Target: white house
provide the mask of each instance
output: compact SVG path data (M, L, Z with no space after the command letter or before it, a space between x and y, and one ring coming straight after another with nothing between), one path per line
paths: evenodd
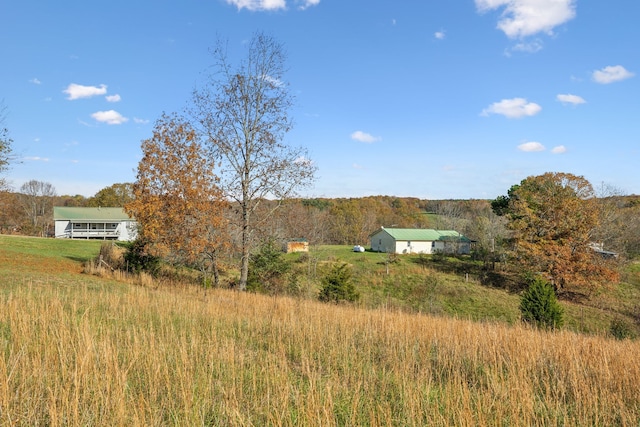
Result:
M370 235L371 251L402 254L419 253L429 254L437 252L465 254L469 254L471 247L471 240L456 231L452 230L417 229L395 228L386 228L383 227Z
M127 215L123 208L111 207L54 207L55 237L60 238L85 239L96 239L130 241L134 240L137 235L137 224L135 220Z

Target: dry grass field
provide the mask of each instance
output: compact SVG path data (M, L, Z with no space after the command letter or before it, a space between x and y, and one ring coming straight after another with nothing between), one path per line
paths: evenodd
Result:
M174 425L179 426L536 426L559 425L640 426L640 342L581 335L565 331L544 333L506 324L474 322L416 314L323 304L308 300L273 297L216 289L207 291L135 285L79 273L58 271L60 263L74 266L86 256L82 251L72 256L57 254L28 260L30 268L23 268L3 239L0 250L0 425L49 426L125 425L132 426ZM39 271L50 262L57 265Z

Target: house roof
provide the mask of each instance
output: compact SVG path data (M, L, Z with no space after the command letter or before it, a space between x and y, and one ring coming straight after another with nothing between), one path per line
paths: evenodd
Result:
M119 207L54 207L54 220L68 220L90 222L115 221L120 221L131 220L130 216L126 214L123 208Z
M371 235L376 234L381 231L386 232L396 240L401 241L455 241L470 242L471 240L454 230L417 229L399 228L382 228Z

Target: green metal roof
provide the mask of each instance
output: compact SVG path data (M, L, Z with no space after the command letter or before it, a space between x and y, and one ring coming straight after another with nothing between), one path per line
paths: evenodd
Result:
M108 221L115 221L132 220L125 212L123 208L119 207L54 207L54 220L64 220L89 222Z
M396 240L403 241L449 241L454 240L466 242L470 242L471 240L454 230L417 229L397 228L382 228L373 234L377 233L380 231L385 231Z

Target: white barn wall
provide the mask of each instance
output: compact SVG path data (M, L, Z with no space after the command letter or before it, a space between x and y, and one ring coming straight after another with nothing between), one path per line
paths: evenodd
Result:
M395 240L388 233L383 230L378 231L378 232L371 236L371 247L372 251L381 252L391 252L395 250L397 253L397 248Z
M54 235L56 238L61 237L67 237L70 233L70 229L71 225L69 220L55 220L54 229Z
M409 253L407 254L417 253L430 254L432 249L432 241L416 241L418 242L410 241L397 241L396 248L396 253L402 254L403 253Z

